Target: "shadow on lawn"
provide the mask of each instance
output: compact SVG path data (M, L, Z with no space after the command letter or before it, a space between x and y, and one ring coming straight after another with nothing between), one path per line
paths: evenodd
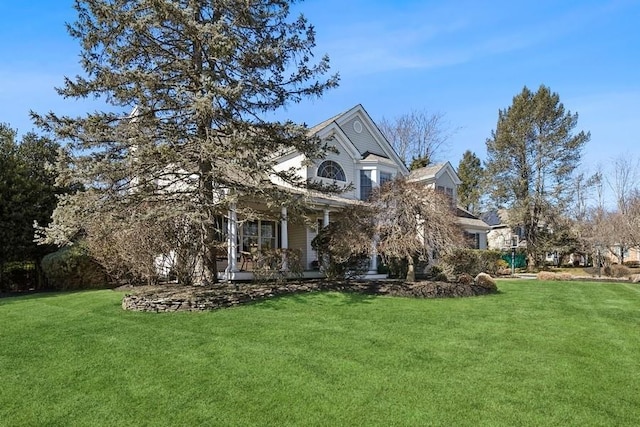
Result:
M321 291L285 294L255 301L251 304L260 309L266 309L275 310L286 309L286 302L290 301L298 305L306 305L313 304L314 306L323 305L342 305L346 306L353 305L368 304L382 295L361 293L354 291L321 290ZM325 300L321 301L314 297L322 294Z
M28 300L47 299L59 297L88 291L86 290L62 291L48 290L39 290L37 291L14 292L0 293L0 305L7 305Z

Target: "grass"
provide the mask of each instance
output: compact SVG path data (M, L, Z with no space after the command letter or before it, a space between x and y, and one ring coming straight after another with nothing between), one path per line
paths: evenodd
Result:
M103 291L35 295L0 299L0 425L232 425L476 425L640 425L640 289L639 285L563 282L499 281L500 294L464 299L425 300L330 293L292 296L216 312L158 314L126 312L119 307L123 293Z

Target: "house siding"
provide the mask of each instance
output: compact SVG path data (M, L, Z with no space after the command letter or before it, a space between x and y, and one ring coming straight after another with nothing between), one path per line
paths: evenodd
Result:
M302 265L303 270L309 269L308 253L307 242L307 236L306 227L301 224L290 224L288 228L288 232L289 248L292 249L298 250L301 252L300 257Z
M282 171L287 170L291 168L297 168L297 176L303 179L307 179L307 173L306 168L300 166L303 162L305 157L300 154L275 165L274 168L277 171Z
M384 151L380 146L374 137L369 131L365 125L364 120L358 116L353 118L340 125L342 130L356 147L361 154L368 152L381 155L385 155ZM354 128L354 122L359 121L362 125L362 129L361 133L357 133Z

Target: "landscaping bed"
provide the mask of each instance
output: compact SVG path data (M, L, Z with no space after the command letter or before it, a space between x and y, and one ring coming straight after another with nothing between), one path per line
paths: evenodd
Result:
M233 284L225 283L207 287L199 286L164 285L135 288L123 298L122 307L126 310L158 312L214 310L253 302L284 295L322 291L353 292L371 295L382 295L423 298L467 297L498 292L495 286L482 286L473 283L469 284L423 281L424 282L409 283L398 281L386 280L384 281L359 281L339 282L313 281L260 284L249 283Z

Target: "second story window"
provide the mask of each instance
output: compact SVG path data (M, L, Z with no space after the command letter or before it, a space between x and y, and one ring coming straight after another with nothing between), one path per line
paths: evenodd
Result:
M373 189L373 183L371 177L371 170L360 170L360 200L368 200L370 196Z
M446 195L451 205L454 206L456 201L455 201L454 197L453 188L441 186L437 186L437 191L441 193Z
M341 181L346 182L346 176L344 171L340 165L336 162L331 160L326 160L318 167L317 176L319 177Z

